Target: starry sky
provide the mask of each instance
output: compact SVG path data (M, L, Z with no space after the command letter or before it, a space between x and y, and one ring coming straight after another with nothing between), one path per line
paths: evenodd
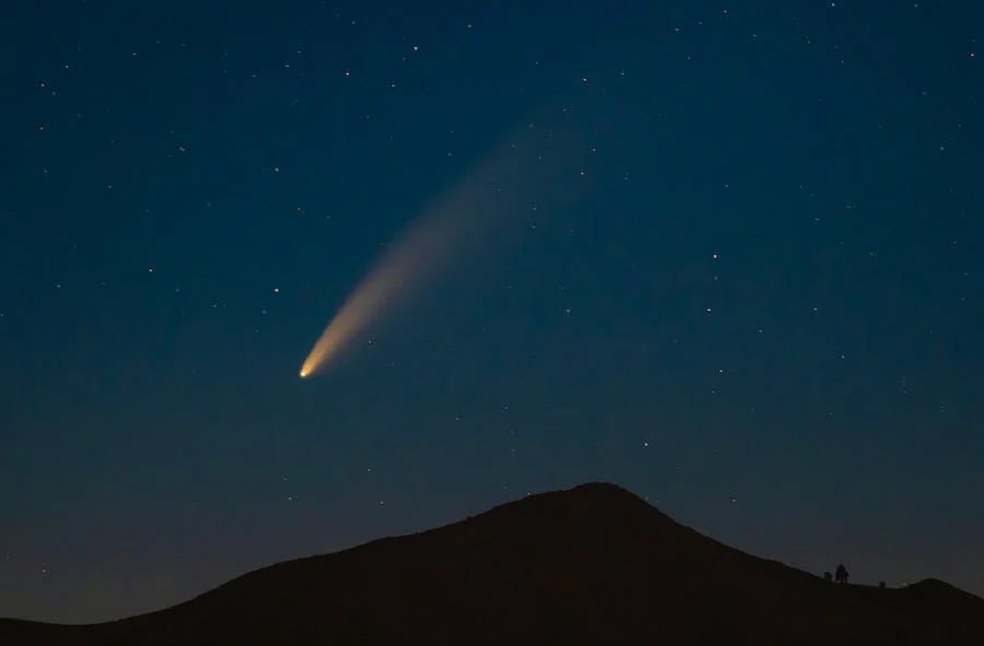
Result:
M170 606L258 566L443 524L528 493L606 479L636 492L676 519L741 549L819 573L843 561L858 582L900 584L932 575L984 595L984 366L981 189L984 143L983 6L975 1L517 2L146 2L50 0L6 3L0 18L0 557L0 615L71 623L107 620ZM471 186L458 218L481 210L497 224L481 248L460 250L383 317L359 332L331 371L302 380L297 371L323 327L402 232L464 186Z

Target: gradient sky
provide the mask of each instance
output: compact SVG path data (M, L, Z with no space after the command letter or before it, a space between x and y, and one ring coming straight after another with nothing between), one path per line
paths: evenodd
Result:
M442 524L531 492L608 479L636 492L684 523L739 548L818 573L844 562L857 582L900 584L932 575L984 595L984 362L981 197L984 145L984 10L980 2L485 2L131 2L91 0L5 3L0 20L0 616L76 622L112 619L177 603L258 566ZM299 380L299 365L331 316L400 232L517 136L552 151L542 161L551 179L511 202L506 236L454 263L356 341L333 371ZM508 171L478 191L513 190Z

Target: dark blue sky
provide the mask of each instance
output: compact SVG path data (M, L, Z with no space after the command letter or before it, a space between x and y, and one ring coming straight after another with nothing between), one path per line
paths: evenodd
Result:
M857 581L898 584L933 575L984 595L984 364L981 199L984 97L980 2L629 2L242 3L128 2L14 2L0 20L0 542L0 615L63 621L107 620L179 602L256 566L441 524L524 494L599 478L622 484L692 527L745 550L819 573L844 561ZM404 306L363 334L335 370L301 381L297 369L325 324L401 229L470 177L492 151L531 131L532 149L562 140L542 160L553 179L509 213L510 238L448 268Z

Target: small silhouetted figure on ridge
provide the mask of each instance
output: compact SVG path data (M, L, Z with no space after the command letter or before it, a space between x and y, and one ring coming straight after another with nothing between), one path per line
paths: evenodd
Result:
M841 584L845 584L848 582L849 574L844 565L843 564L839 564L836 569L835 574L835 579L837 583Z
M826 570L823 574L823 580L826 582L832 582L833 578L831 572L827 571Z

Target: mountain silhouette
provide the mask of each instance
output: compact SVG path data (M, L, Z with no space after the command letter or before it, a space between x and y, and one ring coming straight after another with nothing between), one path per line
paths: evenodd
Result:
M728 547L678 523L633 494L612 484L590 483L566 490L529 496L450 525L411 535L381 539L336 553L284 562L248 573L194 599L167 609L104 624L66 626L0 619L0 644L23 646L102 646L412 644L442 645L637 644L728 646L863 644L978 646L984 643L984 600L934 579L898 589L828 583L814 575Z

